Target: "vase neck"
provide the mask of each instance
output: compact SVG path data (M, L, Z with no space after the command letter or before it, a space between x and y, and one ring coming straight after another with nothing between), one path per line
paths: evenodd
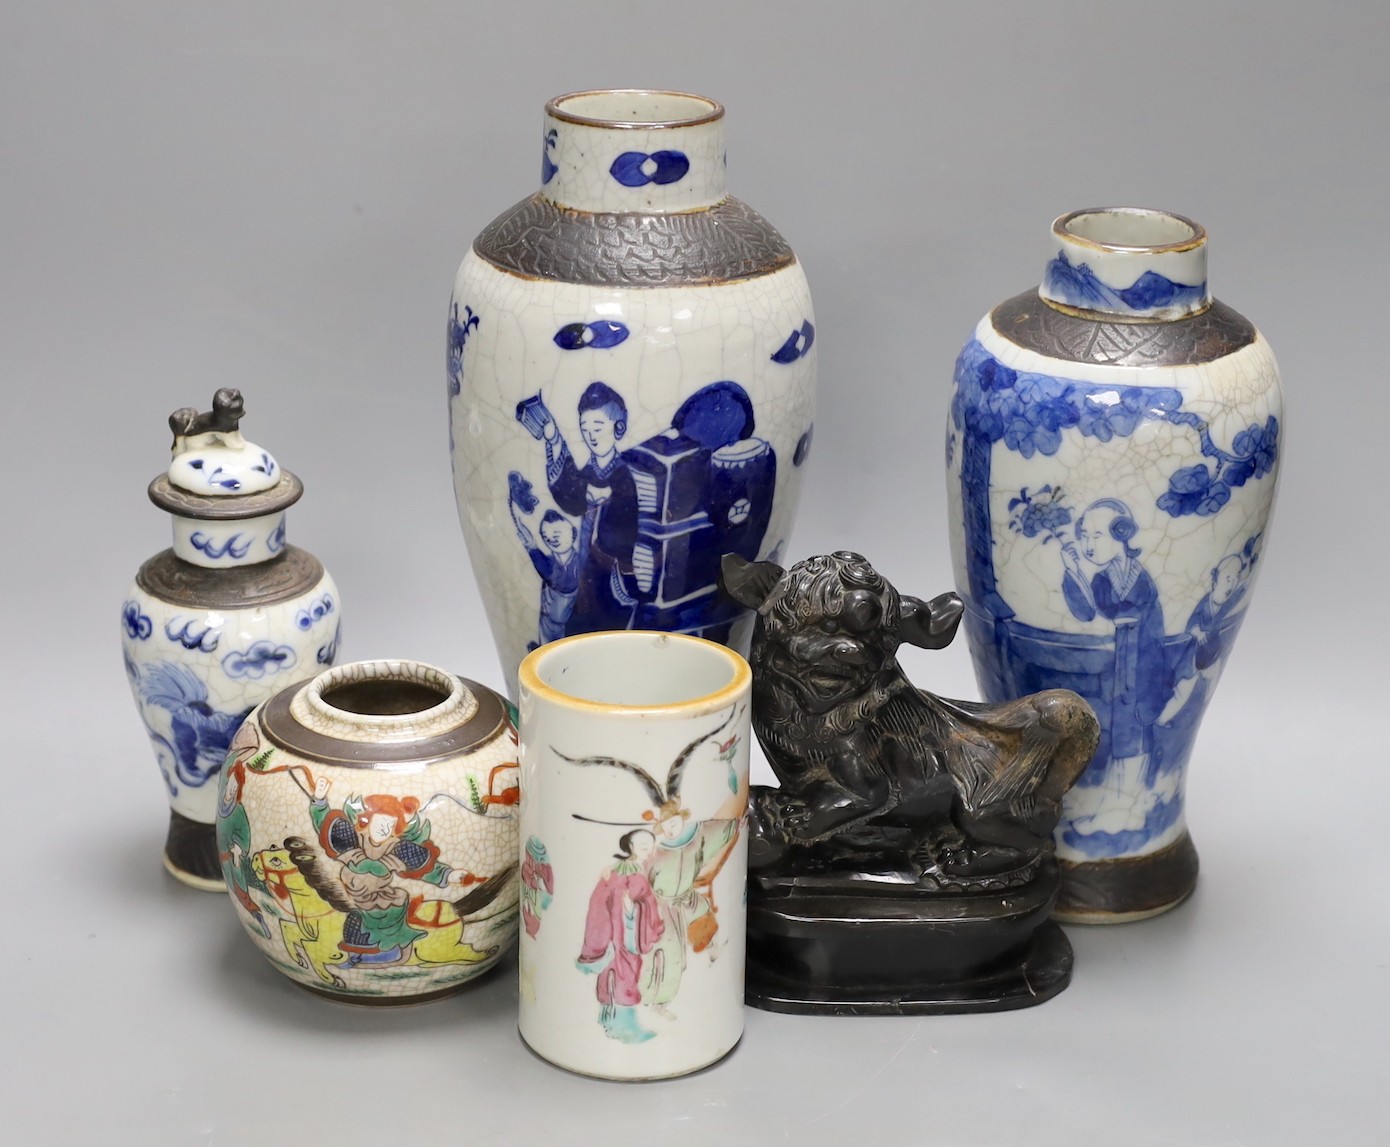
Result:
M1206 272L1206 231L1196 223L1168 212L1134 208L1106 208L1078 211L1061 217L1053 223L1052 236L1055 254L1046 267L1039 293L1044 302L1063 310L1132 320L1169 321L1205 311L1212 303Z
M286 512L280 511L258 517L227 520L212 520L172 515L173 549L176 556L192 564L208 568L242 567L273 560L284 552L286 544Z
M659 214L689 212L712 206L725 199L725 151L722 107L713 100L694 95L650 90L607 90L576 93L555 98L546 105L541 195L559 206L585 212Z

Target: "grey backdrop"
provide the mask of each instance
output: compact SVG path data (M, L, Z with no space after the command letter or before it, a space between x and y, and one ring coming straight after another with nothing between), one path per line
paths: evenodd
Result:
M0 10L0 374L3 384L4 689L3 1140L75 1143L608 1142L1299 1144L1385 1143L1390 932L1387 924L1384 568L1385 314L1390 5L1360 4L704 3L87 3L4 0ZM500 676L455 519L446 448L442 334L453 270L476 231L536 185L543 100L577 87L644 85L692 89L727 104L731 189L775 221L803 258L817 301L820 431L791 555L861 548L907 591L935 594L950 585L940 464L951 363L979 314L1039 277L1052 216L1076 207L1128 202L1177 209L1209 227L1215 292L1259 323L1278 353L1289 393L1281 504L1248 625L1194 754L1189 810L1204 869L1196 898L1167 918L1108 930L1072 929L1078 968L1071 990L1037 1010L987 1017L822 1020L749 1013L747 1036L731 1059L696 1078L639 1087L590 1082L550 1068L519 1046L510 971L449 1002L386 1014L335 1006L300 992L260 960L221 898L186 890L162 874L163 792L121 672L116 616L131 574L169 535L143 488L167 457L166 413L230 384L246 391L250 431L307 481L291 532L334 571L346 602L345 656L414 655L496 682ZM975 696L964 646L909 659L920 682L948 695Z

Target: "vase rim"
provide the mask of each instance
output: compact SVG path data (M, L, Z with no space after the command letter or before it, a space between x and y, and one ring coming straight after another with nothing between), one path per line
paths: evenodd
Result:
M551 704L595 716L642 716L650 719L695 717L721 710L745 695L753 680L749 663L737 652L717 642L687 634L650 630L625 630L574 635L543 644L523 658L517 674L522 691ZM718 668L717 681L708 689L693 689L680 696L641 700L598 699L586 688L570 690L558 684L558 678L584 662L585 650L624 653L624 660L635 663L659 650L688 660L701 659ZM561 662L558 674L547 662ZM693 662L685 671L686 676L695 671ZM655 668L655 659L648 668Z
M714 122L724 118L724 107L717 100L696 94L664 89L621 88L617 89L594 89L571 92L552 98L545 106L546 113L555 119L583 126L627 130L686 128ZM672 113L680 103L689 104L688 114L672 114L642 118L585 114L565 106L580 101L599 103L606 98L619 99L623 97L644 97L672 102Z
M1174 253L1194 250L1207 242L1207 231L1198 223L1182 215L1158 209L1118 206L1082 208L1059 216L1052 225L1053 234L1059 239L1074 245L1100 251L1162 253ZM1154 241L1129 242L1104 237L1104 227L1078 230L1077 225L1091 216L1111 222L1119 233L1128 230L1128 238L1136 237L1134 233L1149 224Z
M435 736L469 720L478 708L477 700L461 678L436 666L413 660L381 659L353 662L328 669L311 680L294 698L289 711L297 722L311 731L348 740L419 739ZM329 698L334 691L355 687L360 691L401 685L412 686L438 696L433 704L376 711L336 703Z

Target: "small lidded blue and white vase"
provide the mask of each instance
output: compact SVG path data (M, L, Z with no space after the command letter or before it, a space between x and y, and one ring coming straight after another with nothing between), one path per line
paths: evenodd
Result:
M286 541L286 512L303 494L303 484L262 448L244 439L238 426L245 408L239 390L218 390L210 413L184 407L169 417L174 439L171 466L150 483L149 498L172 517L173 545L142 565L121 609L122 639L126 672L163 777L170 806L170 825L164 853L165 868L183 883L214 892L223 889L226 858L219 857L215 834L217 777L234 734L251 709L287 685L316 675L336 660L341 630L338 588L316 557Z
M653 90L575 92L548 102L543 127L541 187L485 227L458 268L448 320L448 382L451 453L459 518L505 673L514 694L518 665L528 651L559 638L607 630L658 630L698 635L746 650L753 616L718 592L719 561L728 552L756 561L785 551L813 435L816 329L806 277L790 246L767 220L725 190L724 108L703 96Z
M1064 880L1056 915L1073 922L1116 922L1153 916L1182 902L1196 885L1197 855L1185 822L1186 770L1198 730L1249 604L1271 518L1281 451L1282 387L1270 346L1249 321L1211 296L1206 275L1207 233L1190 220L1160 211L1109 207L1075 212L1056 220L1042 286L1003 302L981 321L958 359L946 447L953 562L978 679L987 700L998 701L1054 686L1073 689L1093 704L1103 735L1093 764L1067 796L1055 842Z

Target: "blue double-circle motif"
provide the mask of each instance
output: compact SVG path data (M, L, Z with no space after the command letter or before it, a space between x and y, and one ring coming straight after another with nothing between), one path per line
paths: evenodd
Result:
M690 167L690 161L683 152L672 150L664 150L649 154L633 151L620 154L610 167L610 174L624 186L636 188L652 183L663 185L677 182L686 175Z
M589 347L602 349L616 346L628 338L630 331L624 323L609 320L602 320L589 323L575 322L562 327L554 337L555 344L565 350L575 350Z

